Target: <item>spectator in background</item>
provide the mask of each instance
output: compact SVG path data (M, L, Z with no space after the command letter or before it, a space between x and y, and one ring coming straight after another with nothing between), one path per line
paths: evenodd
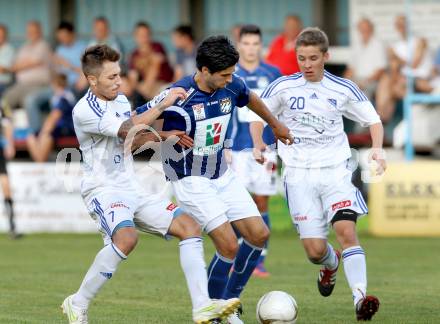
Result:
M197 69L195 62L196 54L196 45L194 40L193 31L191 26L184 25L180 25L174 29L172 37L173 43L176 49L176 64L174 68L174 81L178 80L186 76L191 75L195 73Z
M0 24L0 99L2 94L7 87L11 84L12 80L12 74L10 73L10 69L12 65L14 58L15 53L14 49L8 41L8 31L5 25Z
M0 184L3 191L5 212L7 215L9 223L9 235L11 239L16 239L22 236L16 232L13 203L10 183L6 166L6 160L12 159L15 155L15 150L13 138L13 129L10 117L10 111L1 106L0 107L0 138L2 144L0 148Z
M78 96L82 95L87 90L88 84L81 70L81 65L80 58L86 47L84 42L77 40L74 25L68 22L61 22L56 29L56 37L58 44L51 59L52 68L57 73L61 73L67 75L67 87L73 91ZM50 102L51 98L54 94L52 86L48 85L45 87L28 95L26 108L30 132L35 133L39 131L43 124L43 118L45 114L50 111Z
M236 24L231 27L230 32L231 40L234 46L236 47L239 41L240 37L240 35L242 24Z
M72 118L72 110L76 102L76 99L72 92L68 89L68 77L63 74L57 74L53 77L52 84L53 97L51 99L51 111L45 120L42 128L38 135L30 134L27 138L26 142L29 154L34 161L39 162L47 161L49 155L53 148L55 140L62 136L75 136Z
M56 72L65 74L67 77L67 84L69 88L75 92L78 96L82 96L85 91L88 87L87 81L82 72L80 58L84 52L86 47L85 43L77 39L74 25L69 22L61 22L56 31L56 38L58 42L58 46L53 57L53 62Z
M407 24L405 16L400 15L396 17L395 26L401 38L398 42L394 43L389 50L390 69L390 73L380 80L377 91L376 102L377 109L382 121L386 123L391 120L394 114L397 100L401 100L406 94L407 90L406 79L409 75L414 77L414 90L417 92L422 92L426 93L431 92L433 88L429 81L433 68L433 61L429 51L427 40L421 37L412 36L410 39L407 30Z
M116 36L111 33L110 25L106 17L101 16L95 18L93 24L93 32L94 38L89 42L88 46L99 45L105 44L111 47L119 52L122 57L123 49L122 45Z
M293 15L289 15L285 18L284 27L284 32L275 38L270 45L266 59L266 62L274 65L278 67L283 75L288 75L299 72L299 68L295 50L296 39L303 27L300 17Z
M174 73L168 61L166 52L162 44L155 42L151 39L151 27L145 22L138 22L135 27L134 34L134 38L137 46L131 54L129 58L129 79L135 91L134 105L139 106L145 103L145 101L152 99L159 91L173 80Z
M366 18L362 18L357 25L357 29L360 37L354 44L351 49L349 66L345 73L345 78L351 79L357 84L368 98L371 102L374 98L377 86L380 79L383 75L387 66L386 50L385 47L381 41L374 36L374 26L370 20Z
M28 106L32 104L28 99L30 95L46 87L50 82L50 66L51 50L48 43L43 38L40 22L35 21L31 21L27 23L26 34L27 41L19 48L15 61L10 70L15 74L16 83L6 90L3 97L4 103L7 107L15 108L24 107L28 110Z

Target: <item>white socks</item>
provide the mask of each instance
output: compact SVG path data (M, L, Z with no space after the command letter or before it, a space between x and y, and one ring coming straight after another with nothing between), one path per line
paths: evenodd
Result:
M72 303L76 306L83 309L87 309L91 300L94 298L100 289L113 275L121 261L127 258L112 242L98 252L93 263L89 269L77 293L73 296Z
M353 294L354 304L356 305L359 300L365 297L366 293L367 284L366 265L365 254L361 246L354 246L344 250L342 253L342 256L344 264L344 269L346 277Z
M319 264L326 266L324 267L330 270L333 270L337 268L339 264L339 261L334 249L331 244L327 243L327 252L325 256L319 261Z
M183 240L179 243L180 253L180 262L186 279L192 302L193 309L197 309L208 305L211 301L208 292L208 283L206 266L204 258L203 242L201 237L194 237Z

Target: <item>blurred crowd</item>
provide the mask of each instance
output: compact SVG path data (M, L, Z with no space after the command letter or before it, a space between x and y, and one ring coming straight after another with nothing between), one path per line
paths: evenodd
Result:
M75 145L71 111L76 102L87 90L87 83L81 71L80 57L86 47L96 44L107 44L121 52L123 57L122 90L135 107L144 103L172 82L195 72L195 55L197 46L192 28L186 25L177 26L172 33L173 53L167 53L164 45L154 39L151 26L146 22L140 21L135 24L132 36L136 47L131 52L125 51L119 39L112 33L109 21L104 17L96 17L93 22L93 38L88 42L78 39L74 24L67 22L61 22L54 33L57 44L53 49L44 38L39 21L28 21L26 29L26 41L18 48L14 49L8 41L8 27L0 24L0 104L5 116L12 116L17 109L25 113L24 120L15 121L15 142L27 150L31 158L36 161L46 161L57 144L62 146L63 140L68 139L66 146ZM358 41L351 45L350 59L343 76L356 82L374 104L384 123L392 128L401 117L401 100L408 91L407 76L414 76L413 91L425 93L440 93L440 50L432 53L427 39L419 35L408 37L405 16L398 16L395 20L395 27L400 36L399 41L386 47L375 33L373 23L365 17L357 23ZM265 60L278 67L285 76L299 71L295 53L295 40L303 26L301 19L293 14L285 18L283 32L274 38L267 49ZM241 26L236 25L231 28L231 39L235 41Z

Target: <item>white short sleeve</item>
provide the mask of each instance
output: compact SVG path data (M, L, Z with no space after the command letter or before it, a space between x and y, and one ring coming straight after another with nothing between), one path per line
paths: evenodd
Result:
M344 107L343 115L348 118L361 124L361 126L366 127L381 122L380 118L370 101L348 101Z
M82 131L86 133L103 135L111 137L116 137L123 121L119 119L108 110L100 112L99 111L95 111L89 107L84 105L83 107L83 111L79 111L76 109L73 117L75 123Z

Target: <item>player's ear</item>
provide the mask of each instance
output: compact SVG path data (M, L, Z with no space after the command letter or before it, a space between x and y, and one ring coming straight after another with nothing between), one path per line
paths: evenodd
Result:
M201 70L202 74L205 75L210 74L210 72L208 68L204 66L203 66Z
M90 76L87 76L87 79L90 85L92 86L96 86L97 84L97 80L96 76L92 75L88 75Z
M324 54L324 61L327 62L328 61L330 56L328 51L327 50Z

